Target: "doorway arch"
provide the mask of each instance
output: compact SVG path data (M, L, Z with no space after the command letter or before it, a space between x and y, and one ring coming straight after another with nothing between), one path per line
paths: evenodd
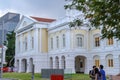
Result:
M29 65L30 63L29 68L29 72L32 72L33 64L33 58L30 58L29 62L30 60Z
M61 59L61 64L63 70L64 68L65 70L66 66L65 56L62 56Z
M76 56L75 59L75 72L78 73L84 73L85 71L85 56Z
M25 59L23 59L22 62L21 66L22 64L22 72L26 72L27 70L27 60Z

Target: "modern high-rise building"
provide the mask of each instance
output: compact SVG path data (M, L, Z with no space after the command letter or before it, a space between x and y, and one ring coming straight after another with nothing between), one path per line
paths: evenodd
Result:
M8 12L9 13L7 13L1 17L0 18L0 45L2 45L2 30L4 30L4 41L6 41L6 33L7 35L10 31L14 31L14 30L20 19L20 14Z

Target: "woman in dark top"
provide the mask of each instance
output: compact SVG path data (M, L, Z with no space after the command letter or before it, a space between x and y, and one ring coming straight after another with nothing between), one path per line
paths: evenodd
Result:
M100 73L98 68L95 68L95 80L102 80L102 78L101 73Z

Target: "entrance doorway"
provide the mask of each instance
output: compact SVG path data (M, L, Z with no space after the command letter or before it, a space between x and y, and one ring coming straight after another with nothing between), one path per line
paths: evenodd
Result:
M24 59L22 61L22 72L26 72L27 70L27 61L28 60Z
M75 72L78 73L84 73L85 69L85 57L83 56L76 56L75 59Z

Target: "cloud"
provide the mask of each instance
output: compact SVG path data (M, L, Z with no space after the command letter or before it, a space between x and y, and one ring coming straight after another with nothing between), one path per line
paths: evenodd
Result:
M65 0L4 0L2 2L4 1L4 4L2 9L7 9L8 12L13 11L14 11L21 14L29 16L35 16L42 17L57 18L61 17L65 15L64 4L65 4ZM6 12L6 10L2 10L4 11L0 13L2 14L4 12ZM4 6L7 4L5 3L6 1L8 6ZM0 6L1 8L1 4Z

